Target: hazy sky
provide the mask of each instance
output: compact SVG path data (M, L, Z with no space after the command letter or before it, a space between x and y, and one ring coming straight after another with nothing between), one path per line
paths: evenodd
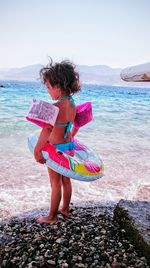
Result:
M100 64L104 64L113 67L124 67L144 63L150 61L150 0L21 0L0 0L0 68L19 67L39 63L47 63L49 55L55 60L61 60L67 58L72 60L77 64L95 65Z

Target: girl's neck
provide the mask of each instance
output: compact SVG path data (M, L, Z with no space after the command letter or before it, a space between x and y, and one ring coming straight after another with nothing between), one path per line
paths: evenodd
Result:
M72 103L72 107L74 108L75 107L75 103L74 100L71 95L69 96L65 96L58 99L57 102L58 103L64 100L69 99Z
M58 101L56 102L59 102L66 99L70 99L71 97L72 96L64 95L66 96L62 96L56 100Z

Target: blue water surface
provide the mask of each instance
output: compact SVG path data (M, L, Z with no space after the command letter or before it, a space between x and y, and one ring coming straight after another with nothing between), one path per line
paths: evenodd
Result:
M111 138L111 136L116 136L117 140L119 139L126 140L135 136L149 138L150 108L150 89L148 88L119 87L91 85L83 85L81 92L75 95L74 97L77 104L87 101L91 101L93 109L94 121L82 129L82 131L87 133L87 129L92 134L93 134L103 141ZM0 88L1 93L0 96L0 135L1 139L8 137L13 137L21 135L19 139L23 139L29 132L34 130L35 126L26 121L25 118L28 112L31 101L34 98L50 101L50 98L45 87L39 82L29 82L7 81L1 81L1 85L5 86Z
M127 87L91 85L84 84L80 93L76 94L74 98L77 104L88 101L92 102L94 120L90 123L80 129L77 138L94 149L103 160L105 169L105 176L101 179L95 182L86 185L82 182L74 182L74 188L73 200L118 200L122 198L132 200L147 200L150 192L149 176L150 172L150 88ZM37 126L29 122L25 118L33 98L41 99L47 101L51 101L46 88L39 82L0 81L0 85L4 85L0 89L0 170L0 186L3 190L1 193L1 201L0 210L11 215L36 207L38 208L47 205L49 201L49 190L48 179L45 167L37 164L28 149L27 142L27 138L33 131L38 130Z

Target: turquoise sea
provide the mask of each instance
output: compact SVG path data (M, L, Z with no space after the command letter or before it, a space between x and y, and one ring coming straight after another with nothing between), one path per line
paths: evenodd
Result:
M75 95L75 100L77 104L87 101L92 101L94 118L93 122L82 128L77 135L78 139L87 144L95 150L103 160L105 168L105 176L100 180L90 183L73 181L73 193L72 202L77 201L81 202L91 200L104 202L117 201L122 198L130 200L150 200L150 182L149 178L150 172L150 88L101 86L97 85L82 85L82 90L79 94ZM49 207L50 186L46 168L36 163L29 151L27 145L27 137L34 131L39 128L25 120L32 98L36 98L48 101L51 101L45 87L39 82L0 81L0 85L5 86L0 88L0 174L0 205L1 217L13 215L38 208Z

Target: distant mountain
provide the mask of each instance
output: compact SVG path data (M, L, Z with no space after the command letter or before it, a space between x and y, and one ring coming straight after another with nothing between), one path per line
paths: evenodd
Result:
M92 66L82 65L77 65L77 69L80 75L80 79L82 83L93 84L110 85L133 86L141 86L144 84L144 86L149 86L150 88L150 83L146 83L146 84L142 83L130 83L122 81L120 77L120 72L121 74L122 69L116 68L112 68L108 66L104 65L96 65ZM37 64L33 65L27 66L21 68L1 69L0 70L0 80L10 80L29 81L34 81L39 79L39 73L40 69L44 66L41 64Z
M14 68L8 69L5 71L0 69L0 79L3 80L14 80L25 81L29 81L38 80L39 78L39 72L43 65L39 64L34 64L36 65L31 65L20 68Z
M121 69L114 69L104 65L87 66L85 65L77 65L77 70L79 71L80 75L81 81L87 83L105 83L113 81L115 82L118 77L120 73ZM39 72L43 65L39 64L35 64L37 65L24 66L26 67L19 68L15 68L4 70L0 69L0 79L3 80L18 80L29 81L38 80L39 78Z
M78 65L77 68L80 73L84 73L88 74L88 73L92 74L103 75L112 75L120 73L121 69L117 68L112 68L108 66L104 65L95 65L91 66L85 65Z
M80 78L82 82L86 83L99 84L110 84L110 85L118 83L119 80L120 82L120 75L121 69L117 68L112 68L108 66L104 65L98 65L90 66L82 65L78 65L77 68L80 74Z

